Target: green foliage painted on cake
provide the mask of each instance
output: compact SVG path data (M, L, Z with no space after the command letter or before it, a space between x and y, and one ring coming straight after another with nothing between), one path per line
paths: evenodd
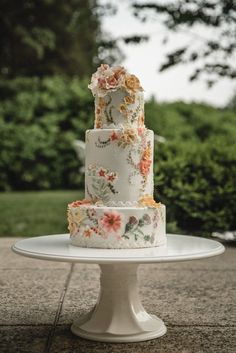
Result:
M145 235L144 238L145 241L150 242L151 240L151 236L149 235Z
M110 94L107 94L106 97L106 105L104 109L104 114L106 117L107 123L112 123L110 124L114 123L112 111L115 108L112 104L111 106L112 100L112 98Z
M136 217L132 216L130 217L128 222L126 223L125 228L124 234L121 236L127 239L130 239L130 236L134 237L135 241L137 241L140 236L144 238L145 241L150 241L151 237L149 235L145 235L142 229L140 229L146 225L148 225L151 223L151 219L149 215L147 214L145 214L141 217L143 218L137 219Z
M105 179L94 177L91 184L92 186L92 190L90 190L90 192L95 200L101 200L104 202L108 202L111 198L111 190L108 184L109 184Z

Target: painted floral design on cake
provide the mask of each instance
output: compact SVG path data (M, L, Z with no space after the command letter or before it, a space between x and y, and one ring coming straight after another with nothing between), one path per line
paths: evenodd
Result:
M87 88L90 88L94 96L105 97L109 92L113 92L121 88L125 90L131 95L138 91L143 91L143 88L141 87L139 79L134 75L128 73L123 67L119 66L111 67L107 64L101 64L101 65L93 75L92 74L91 82ZM129 101L133 99L131 98Z
M93 202L106 202L110 200L112 194L116 194L117 192L114 186L115 183L118 177L117 173L113 171L111 171L101 166L95 165L89 165L89 166L87 170L87 176L91 178L90 189L89 189L87 184L87 190L88 194Z
M131 239L137 241L141 238L146 242L153 243L156 229L157 229L161 220L160 211L159 207L153 209L152 213L145 213L140 217L133 215L129 216L124 222L124 213L114 210L107 210L101 213L97 212L94 207L86 207L86 203L82 203L80 206L76 206L76 203L71 203L68 208L68 218L69 226L68 228L72 238L80 233L82 237L89 238L98 236L106 240L110 236L115 236L118 241L127 240Z
M137 175L141 175L142 179L142 184L141 191L144 191L152 163L152 153L151 142L147 140L147 129L143 128L134 129L132 128L125 128L117 131L113 130L108 138L107 137L104 141L100 136L95 143L96 147L101 148L105 148L113 143L117 143L117 145L123 149L130 147L127 159L128 163L133 167L133 172L130 173L129 179L129 183L132 184L132 180L133 176ZM139 158L138 164L135 160L137 155Z
M143 109L144 105L142 92L143 88L141 87L139 79L135 75L129 74L122 66L111 67L106 64L102 64L92 76L91 82L88 87L90 88L95 98L95 128L101 129L105 125L117 125L117 124L121 118L129 125L135 123L138 125L144 125L144 114Z
M89 86L95 98L95 129L86 131L85 186L85 193L87 200L76 201L68 205L68 218L71 244L76 246L114 249L123 248L139 248L165 245L165 206L153 200L153 132L145 128L144 121L144 107L143 90L137 77L129 73L121 66L112 67L103 63L93 75Z

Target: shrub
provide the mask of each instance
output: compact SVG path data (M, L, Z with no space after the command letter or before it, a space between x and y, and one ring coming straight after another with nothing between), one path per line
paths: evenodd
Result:
M236 114L231 111L224 109L219 109L203 104L192 103L188 104L182 102L170 103L163 103L161 104L152 99L145 106L146 125L160 135L164 136L168 141L181 140L181 142L185 142L191 140L192 143L200 141L206 141L212 138L214 139L220 137L225 138L225 144L234 143L236 138Z
M155 151L155 197L167 205L167 220L175 231L179 231L192 233L193 232L208 234L214 231L225 231L231 229L236 229L236 221L235 217L236 205L236 144L227 147L224 139L218 139L214 144L210 142L192 144L191 142L185 143L174 142L156 146Z
M0 145L1 154L0 167L0 190L10 190L71 188L82 186L83 178L78 174L79 162L73 149L72 144L74 139L84 139L85 129L92 126L94 107L93 98L87 88L87 82L60 77L42 78L19 78L9 81L0 81L0 130L1 134Z
M145 104L146 125L167 139L167 143L156 145L154 173L155 177L155 197L167 205L168 230L172 232L194 232L208 234L214 230L222 230L235 229L236 193L236 113L225 109L217 109L203 104L169 103L158 103L152 99ZM0 148L1 152L0 165L0 190L28 190L84 188L84 177L77 172L80 166L72 145L74 139L84 140L85 130L93 126L94 114L94 101L85 81L56 76L41 79L20 77L9 81L0 80Z

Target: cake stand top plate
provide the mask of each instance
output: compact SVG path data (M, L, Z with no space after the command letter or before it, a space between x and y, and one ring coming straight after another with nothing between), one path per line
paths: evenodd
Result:
M167 234L167 246L163 247L157 247L137 249L111 249L83 248L77 247L70 244L69 234L60 234L58 235L51 235L29 238L18 241L12 248L13 251L21 255L38 259L55 261L85 263L109 264L116 263L144 263L167 262L193 260L218 255L224 252L224 246L217 241L204 238L182 235Z

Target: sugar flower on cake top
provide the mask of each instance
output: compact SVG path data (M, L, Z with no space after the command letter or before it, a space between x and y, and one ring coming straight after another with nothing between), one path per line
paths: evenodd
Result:
M123 67L119 66L110 67L108 64L101 64L101 65L93 75L92 74L91 82L88 87L90 88L94 96L103 97L108 93L122 88L130 94L134 93L138 91L143 91L143 88L141 87L139 79L134 75L127 72Z

